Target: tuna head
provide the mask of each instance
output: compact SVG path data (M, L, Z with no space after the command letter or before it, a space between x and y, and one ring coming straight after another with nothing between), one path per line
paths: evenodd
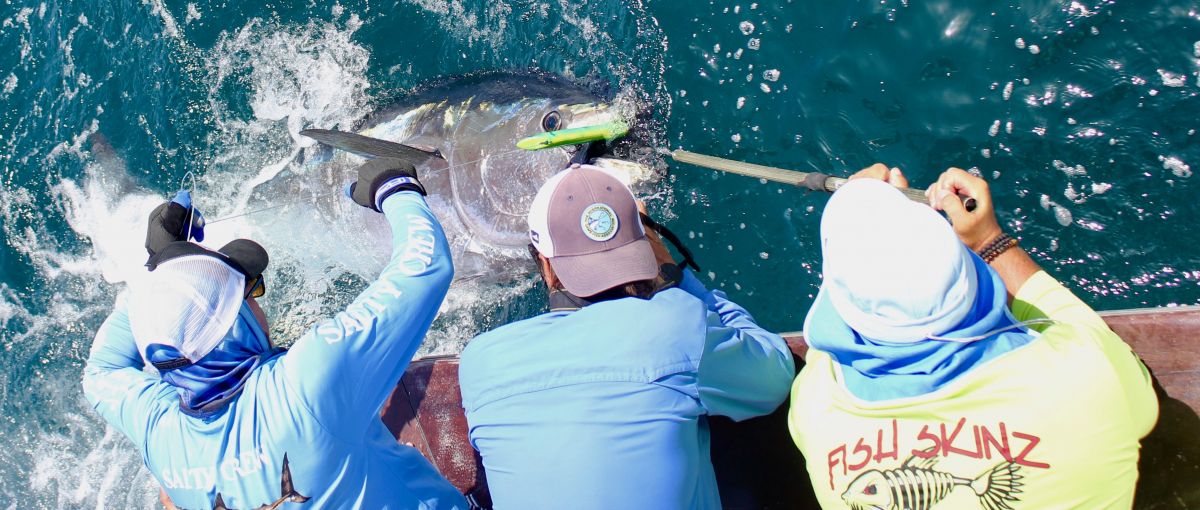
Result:
M654 174L643 165L606 157L604 153L572 146L529 151L516 148L517 140L543 132L597 125L633 116L617 106L563 79L542 76L492 75L457 80L420 94L415 100L373 116L359 134L430 150L437 150L443 158L430 158L417 169L430 195L430 202L451 239L460 276L494 272L488 265L490 259L505 258L500 252L523 254L528 240L526 215L536 191L547 179L573 162L591 162L617 169L629 177L630 184L646 180Z

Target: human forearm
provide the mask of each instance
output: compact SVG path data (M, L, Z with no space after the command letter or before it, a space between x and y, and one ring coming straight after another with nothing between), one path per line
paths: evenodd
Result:
M710 413L726 416L739 420L770 413L785 399L795 374L793 359L785 341L778 335L762 329L745 309L730 300L722 293L706 290L690 271L686 271L680 288L705 302L708 312L705 345L700 364L698 379L701 400Z
M956 233L967 248L979 253L988 251L988 247L1004 234L996 218L990 189L986 181L957 168L951 168L942 174L937 182L926 191L931 206L946 213ZM1006 287L1010 304L1025 283L1041 269L1022 248L1015 245L1003 251L990 262L990 266L999 274ZM962 198L975 198L976 207L968 212L963 204Z
M990 262L991 267L999 274L1007 289L1009 306L1011 306L1014 298L1027 281L1035 274L1041 270L1040 266L1019 246L1013 246L1003 252Z
M143 369L144 362L134 340L129 321L126 304L123 297L119 297L113 311L100 326L95 337L85 366L88 371L95 372L104 372L128 368Z
M770 413L785 400L795 375L794 362L785 342L777 335L763 330L739 329L711 325L713 313L710 313L710 325L707 331L706 345L699 364L698 379L700 400L710 414L728 416L736 421Z
M397 381L423 339L448 289L453 273L448 247L440 227L422 198L413 192L404 192L389 197L384 206L393 234L393 253L382 273L346 310L319 324L297 342L284 358L285 373L310 409L319 416L344 421L351 418L362 424L372 418Z

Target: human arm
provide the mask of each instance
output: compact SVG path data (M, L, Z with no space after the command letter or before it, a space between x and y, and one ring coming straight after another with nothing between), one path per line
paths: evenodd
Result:
M961 241L973 251L979 252L1002 233L995 216L994 205L987 182L960 169L952 168L942 174L937 182L926 190L926 196L934 209L945 212ZM1041 269L1021 248L1015 246L1003 252L992 261L991 265L1001 277L1008 291L1010 304L1015 294L1030 277ZM877 163L852 175L849 180L866 178L882 180L900 188L908 188L909 182L898 168ZM975 198L976 207L968 212L963 202L967 198Z
M1002 231L996 219L994 205L987 182L958 168L951 168L940 176L938 181L926 191L932 207L945 212L959 238L971 250L979 252L1001 235ZM999 274L1008 291L1010 304L1026 282L1041 269L1020 246L1013 246L1003 252L989 264ZM975 198L976 208L968 213L959 197Z
M1088 341L1103 351L1112 365L1118 388L1123 391L1130 416L1139 417L1153 416L1158 408L1148 370L1125 342L1113 332L1094 310L1046 272L1020 247L1015 245L1002 252L990 262L990 266L999 274L1008 290L1012 314L1020 321L1050 319L1052 323L1031 326L1047 335L1062 335L1077 342ZM927 193L932 205L946 212L960 238L966 246L978 253L1003 233L995 217L993 202L987 182L958 168L950 168ZM977 207L973 212L967 212L956 195L976 198ZM1146 431L1153 421L1149 419Z
M770 413L785 399L795 374L791 352L782 338L759 327L747 311L731 301L720 291L708 291L690 270L684 269L678 287L704 302L706 309L706 337L697 376L698 390L701 402L711 414L727 416L739 420ZM646 229L646 234L659 266L676 263L661 238L653 229ZM644 203L638 201L638 209L643 214L647 214Z
M282 361L286 380L317 419L327 429L345 433L344 439L359 439L364 428L378 417L378 411L397 383L425 335L449 287L453 272L448 246L441 228L422 196L412 190L390 195L383 203L383 211L392 231L393 254L380 276L342 312L318 324L293 345Z
M159 414L176 402L175 393L169 386L156 377L143 371L144 362L136 345L130 327L126 301L122 295L118 299L113 311L98 330L84 368L82 384L85 397L101 417L132 440L141 451L147 432Z
M728 299L723 292L707 290L689 269L685 271L679 288L703 301L707 309L707 322L705 342L698 370L697 381L701 403L711 414L727 416L738 421L770 413L778 407L786 398L795 374L795 365L789 348L781 337L758 326L751 315L745 309Z
M163 506L165 510L178 510L169 496L163 489L160 489L159 500Z

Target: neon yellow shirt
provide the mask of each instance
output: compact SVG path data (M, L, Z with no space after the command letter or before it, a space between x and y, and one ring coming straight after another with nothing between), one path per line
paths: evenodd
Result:
M937 391L917 397L873 402L856 399L841 383L841 368L825 351L809 350L806 365L794 382L788 419L792 437L806 458L808 472L823 509L886 510L908 508L924 510L961 509L1129 509L1133 502L1140 442L1157 421L1158 405L1146 367L1091 308L1043 271L1021 286L1011 311L1019 321L1047 317L1057 322L1042 327L1038 339L982 364Z

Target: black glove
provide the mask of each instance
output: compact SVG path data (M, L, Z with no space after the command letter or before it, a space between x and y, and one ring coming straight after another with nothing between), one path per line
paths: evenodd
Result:
M397 158L377 158L364 163L358 170L358 180L350 185L349 192L350 198L357 204L382 213L382 203L389 196L400 191L416 191L423 196L427 194L421 183L417 180L416 169L411 163Z
M149 216L145 246L151 258L170 243L189 240L189 232L191 238L202 242L204 238L204 218L198 211L192 208L190 193L186 191L179 191L172 200L164 203L154 209Z

